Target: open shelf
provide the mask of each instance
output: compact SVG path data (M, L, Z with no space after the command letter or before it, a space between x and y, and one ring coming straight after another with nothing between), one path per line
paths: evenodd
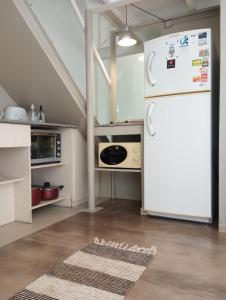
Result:
M67 199L64 197L60 197L54 200L45 201L41 201L38 205L32 206L32 210L38 209L38 208L53 204L53 203L57 203L58 202Z
M59 163L51 163L47 164L49 163L44 164L34 165L31 166L31 170L44 168L55 167L66 165L66 163L61 163L57 162Z
M135 169L119 168L104 168L96 167L95 170L97 171L101 171L116 172L131 172L140 173L142 172L141 169Z
M4 177L0 177L0 185L4 185L7 184L20 182L24 180L24 178L16 178Z

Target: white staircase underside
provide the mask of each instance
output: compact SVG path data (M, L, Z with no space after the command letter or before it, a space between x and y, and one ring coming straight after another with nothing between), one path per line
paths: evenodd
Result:
M84 133L85 127L85 101L78 88L68 72L60 58L55 51L47 37L30 12L29 9L22 0L8 1L10 0L0 0L0 38L1 42L0 51L0 83L15 101L19 105L25 106L27 109L33 103L36 105L43 105L48 121L53 122L61 122L79 125L82 132Z

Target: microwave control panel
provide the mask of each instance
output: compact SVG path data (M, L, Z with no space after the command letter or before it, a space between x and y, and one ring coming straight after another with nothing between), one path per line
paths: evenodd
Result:
M62 135L58 134L56 136L56 158L60 158L61 156L61 136Z

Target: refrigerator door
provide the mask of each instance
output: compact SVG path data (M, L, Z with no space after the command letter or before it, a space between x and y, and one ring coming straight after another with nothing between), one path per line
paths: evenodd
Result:
M145 98L156 96L171 95L181 93L186 93L211 90L211 61L212 57L211 44L211 29L204 29L198 30L173 34L155 39L144 43L145 63Z
M201 93L199 94L178 95L168 97L156 98L145 101L145 122L144 145L144 209L153 215L159 215L206 222L210 222L212 217L211 200L211 93Z

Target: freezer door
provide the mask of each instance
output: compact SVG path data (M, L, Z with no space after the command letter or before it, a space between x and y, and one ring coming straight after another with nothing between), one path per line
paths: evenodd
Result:
M177 216L187 216L191 219L200 218L210 219L212 214L211 209L211 93L201 93L200 94L165 97L145 101L145 123L144 146L144 209L154 214Z
M180 93L186 93L198 91L211 91L211 61L212 57L211 44L211 29L203 29L201 30L197 30L178 33L162 37L144 43L145 63L145 97L149 97L175 94Z

